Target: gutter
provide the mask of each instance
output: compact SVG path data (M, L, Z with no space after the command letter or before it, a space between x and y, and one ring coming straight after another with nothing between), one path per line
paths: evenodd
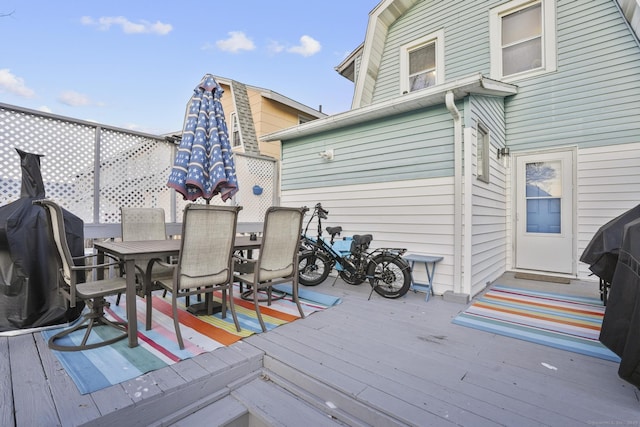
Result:
M454 135L454 262L453 269L454 273L453 288L454 294L460 294L462 286L461 274L462 266L462 217L463 213L462 198L462 130L461 115L455 104L455 98L453 92L448 91L445 96L445 105L453 117ZM464 273L469 275L469 272Z
M479 73L464 78L429 88L413 92L382 102L336 114L275 132L260 137L260 141L283 141L320 133L379 119L387 118L392 115L404 113L445 103L446 93L452 92L456 100L462 99L470 94L504 97L517 94L517 86L484 77Z

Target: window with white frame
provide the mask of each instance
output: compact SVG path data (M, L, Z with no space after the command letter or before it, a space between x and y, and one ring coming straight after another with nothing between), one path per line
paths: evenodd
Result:
M230 116L231 124L232 131L231 136L232 147L242 147L242 140L239 123L238 116L236 112L232 112Z
M493 78L508 81L531 76L537 74L555 71L557 66L556 49L555 0L513 0L490 10L491 74Z
M439 31L416 40L402 46L400 52L401 93L407 93L433 86L444 82L444 30Z
M489 182L490 170L489 158L490 152L490 136L488 130L482 123L478 122L477 127L476 165L477 179L487 183Z

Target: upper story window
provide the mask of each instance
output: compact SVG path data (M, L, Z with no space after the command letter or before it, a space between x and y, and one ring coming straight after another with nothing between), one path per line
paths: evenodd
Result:
M490 10L491 72L492 78L508 81L548 72L555 71L556 65L555 0L514 0Z
M231 139L232 147L242 147L242 140L239 123L238 116L236 112L232 112L230 116L231 124Z
M401 93L407 93L437 85L444 82L444 30L439 31L407 44L401 46L400 57Z

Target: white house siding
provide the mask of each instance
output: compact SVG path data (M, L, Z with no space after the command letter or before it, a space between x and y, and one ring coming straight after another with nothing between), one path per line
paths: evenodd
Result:
M449 177L396 181L381 183L329 186L319 186L293 190L283 190L282 195L282 206L304 206L313 207L318 201L329 211L328 220L322 223L328 226L343 226L343 236L369 233L373 235L372 248L387 247L403 247L414 253L444 256L443 262L438 263L434 280L434 293L439 294L453 289L453 178ZM415 278L419 281L426 280L426 274L423 268L416 268ZM316 228L313 224L309 229L315 232Z
M610 220L630 209L640 204L640 138L633 144L623 144L579 150L577 170L578 224L578 258L586 246L600 227ZM588 277L590 273L586 264L578 262L578 273L580 277L596 280L595 276Z

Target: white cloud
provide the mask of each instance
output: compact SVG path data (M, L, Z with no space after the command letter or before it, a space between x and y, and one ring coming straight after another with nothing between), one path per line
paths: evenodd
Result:
M5 91L22 97L29 98L35 96L35 91L25 85L23 78L18 77L11 73L10 69L6 68L4 69L0 69L0 91Z
M58 97L58 101L62 103L67 105L76 107L77 106L86 106L91 104L89 97L83 94L73 91L66 91L61 93Z
M42 112L48 113L52 113L53 111L47 106L44 105L39 107L36 109Z
M269 43L267 48L269 52L274 53L278 53L282 52L285 48L283 45L276 41L272 40Z
M226 39L216 41L216 45L220 50L227 51L234 53L244 50L250 51L255 49L255 46L252 40L247 37L243 32L235 31L227 33L230 37Z
M321 50L321 45L318 41L307 35L303 35L300 39L300 44L287 49L288 52L293 53L299 54L306 57L311 56L317 53Z
M120 26L122 30L125 34L150 34L165 35L172 31L173 28L171 24L166 24L159 21L152 23L144 20L140 20L139 23L135 23L122 16L112 17L101 17L96 20L88 16L82 16L81 21L82 25L95 26L100 30L105 31L109 30L113 26Z

